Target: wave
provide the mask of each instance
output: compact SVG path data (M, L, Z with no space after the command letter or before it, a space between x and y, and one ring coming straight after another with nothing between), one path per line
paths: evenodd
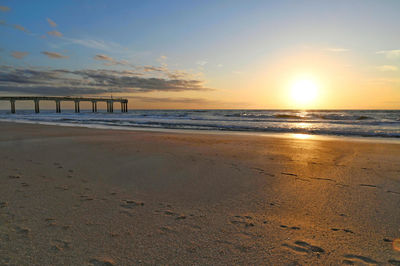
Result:
M281 114L277 114L273 116L277 118L292 119L305 119L306 117L295 115Z

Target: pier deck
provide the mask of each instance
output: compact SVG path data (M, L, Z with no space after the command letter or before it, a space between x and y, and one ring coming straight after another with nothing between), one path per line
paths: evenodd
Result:
M15 102L18 101L33 101L34 103L36 113L40 113L40 107L39 105L40 101L55 101L56 107L56 112L61 114L61 101L73 101L75 104L75 112L78 113L80 112L80 102L92 102L92 112L97 112L97 102L106 102L107 106L107 112L113 112L114 102L118 102L121 103L121 112L128 112L128 99L124 98L92 97L84 97L62 96L0 96L0 101L10 101L11 107L11 113L16 113Z

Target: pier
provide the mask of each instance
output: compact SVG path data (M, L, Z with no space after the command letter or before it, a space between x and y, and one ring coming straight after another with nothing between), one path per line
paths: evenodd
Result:
M61 113L61 101L70 101L74 102L75 110L76 114L80 112L80 102L92 102L92 112L97 112L97 102L105 102L107 105L107 112L113 113L114 109L114 102L121 103L121 113L128 112L128 99L124 98L89 97L55 96L0 96L0 101L10 101L11 109L11 113L16 113L15 102L18 101L33 101L34 105L35 113L40 113L40 101L55 101L56 113Z

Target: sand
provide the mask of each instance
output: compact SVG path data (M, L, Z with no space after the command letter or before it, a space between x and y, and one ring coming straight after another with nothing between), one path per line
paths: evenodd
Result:
M395 250L400 233L400 144L369 141L359 141L343 138L320 140L241 135L121 131L0 122L0 265L122 265L153 264L224 264L309 265L373 264L400 265L400 251Z

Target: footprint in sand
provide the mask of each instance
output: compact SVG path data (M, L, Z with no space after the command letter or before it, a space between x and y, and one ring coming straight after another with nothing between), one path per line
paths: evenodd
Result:
M337 182L335 180L328 178L314 177L310 177L310 179L318 180L322 181Z
M294 245L285 243L281 245L296 252L297 252L305 254L314 253L320 254L325 252L325 250L323 248L316 246L310 244L304 241L296 241L295 240Z
M376 185L366 184L359 184L359 186L365 187L378 188Z
M49 227L57 226L56 219L54 218L46 218L45 221Z
M0 208L4 208L8 206L8 203L4 201L5 202L0 202Z
M87 195L81 195L80 197L81 199L79 200L84 201L91 201L95 199Z
M235 225L244 225L244 227L253 227L256 225L252 222L248 220L252 220L252 217L250 216L241 216L237 215L233 217L236 218L230 221L230 222Z
M346 258L343 260L343 263L345 263L349 265L351 265L355 264L356 261L369 264L378 264L378 262L373 259L372 259L368 257L357 255L351 254L347 254L342 257Z
M296 174L284 172L281 172L282 175L294 176L296 177L299 175Z
M17 233L27 237L29 235L30 231L30 229L28 228L17 226L16 225L15 229Z
M164 214L170 216L176 215L175 214L175 213L169 210L164 211Z
M281 228L295 230L299 230L302 228L295 226L291 226L283 225L284 224L280 225Z
M175 220L183 220L187 218L186 215L182 214L179 214L174 212L170 210L161 211L159 210L154 211L159 213L162 212L167 216L175 216Z
M62 190L69 190L69 187L66 185L62 185L64 186L55 186L55 189Z
M335 228L331 228L331 230L337 232L335 231L340 231L340 230L345 232L348 233L354 234L354 232L352 230L348 229L343 229Z
M385 191L388 193L396 194L400 195L400 192L393 191L389 190Z
M177 220L182 220L186 219L186 216L184 215L179 215L179 216L174 219Z
M273 177L276 175L268 173L263 169L259 168L251 168L253 169L257 171L258 171L259 174L267 175L268 176Z
M51 245L51 250L58 251L62 251L66 249L69 249L71 247L71 243L69 241L59 240L55 240L51 242L52 246Z
M126 200L122 201L125 202L119 205L124 208L131 209L137 206L144 206L144 202L132 200Z
M392 265L400 266L400 260L391 259L387 261L389 262L388 263Z
M115 263L112 259L106 258L92 258L94 259L90 259L89 262L91 264L94 266L111 266L115 265Z
M18 175L9 175L9 178L12 179L19 179L22 177Z
M176 231L170 227L168 226L162 226L161 228L160 226L160 231L163 233L176 233Z

